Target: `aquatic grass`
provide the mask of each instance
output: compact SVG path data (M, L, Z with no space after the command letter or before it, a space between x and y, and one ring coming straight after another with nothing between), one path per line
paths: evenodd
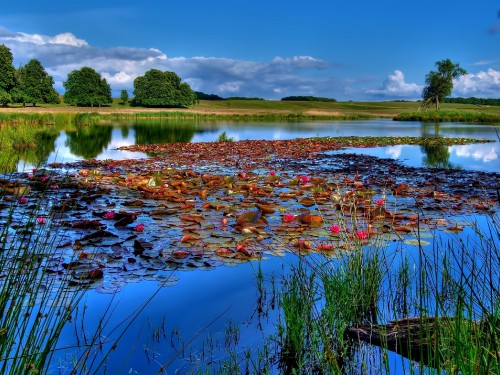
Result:
M74 115L72 121L78 129L78 127L80 127L96 125L99 123L100 119L101 118L99 114L95 112L87 113L89 112L81 112L83 113L78 113Z
M100 118L104 121L109 120L116 121L130 119L134 120L159 118L163 119L178 120L209 121L229 120L235 122L244 122L253 121L257 122L266 121L281 121L294 122L320 120L361 120L372 119L376 117L372 115L360 113L328 114L315 115L298 112L265 112L243 113L228 113L192 112L188 111L146 111L131 113L122 113L100 114Z
M44 186L43 182L50 178L50 172L41 169L33 172L27 185L19 185L3 180L0 192L0 214L2 219L0 226L0 373L31 374L50 373L58 353L65 353L69 350L77 350L71 365L71 373L100 373L106 360L132 324L141 314L157 293L154 293L134 311L126 315L119 324L110 327L110 318L116 306L110 304L100 318L97 326L86 329L84 325L86 307L82 305L82 299L91 283L87 278L81 279L70 272L53 267L68 256L65 243L66 239L60 226L52 224L53 218L61 214L53 210L52 201L54 190ZM81 339L77 337L76 347L71 348L58 346L61 335L71 322L83 330ZM68 259L69 264L78 259L75 252L74 259ZM77 314L81 306L83 311L82 315Z
M35 204L35 208L28 208L28 205L18 206L18 196L14 195L14 200L10 201L11 197L3 194L2 202L10 202L5 222L0 229L0 268L2 272L0 283L0 354L0 373L44 373L51 361L59 335L71 316L72 310L82 296L82 290L63 288L65 278L54 277L47 272L46 264L53 257L61 256L57 250L57 240L50 223L40 224L33 212L44 212L47 208L40 205L39 201ZM17 211L25 211L20 218Z
M217 142L233 142L233 138L228 136L224 130L222 133L220 133L216 141Z
M279 333L281 350L279 367L285 373L291 373L293 369L303 369L310 366L311 358L309 358L313 351L311 350L314 331L312 327L313 321L313 307L315 303L316 295L316 288L314 275L309 273L303 268L300 261L298 267L294 268L289 278L284 280L283 291L281 299L281 308L283 312L283 323L280 327Z
M307 373L315 369L324 373L341 373L352 371L369 371L366 366L372 361L384 372L390 373L393 363L388 358L388 350L401 354L401 367L411 372L423 371L427 373L456 372L476 374L496 374L500 368L500 284L500 227L497 213L477 216L477 223L466 225L464 231L448 232L435 231L431 247L421 237L422 233L417 225L413 234L418 239L405 244L401 239L396 245L384 245L385 236L352 243L352 232L346 230L353 225L364 225L350 202L339 202L340 206L350 207L337 221L342 236L347 236L352 245L346 250L338 250L336 258L324 257L320 254L297 255L299 260L283 278L280 308L282 319L278 326L278 345L276 349L280 373ZM358 342L360 332L365 332L365 340L381 350L368 349L372 354L366 354L365 348L371 345Z
M440 111L409 112L407 112L398 114L392 118L396 121L411 121L434 122L467 122L490 123L500 123L500 114L492 113L488 113L480 111L461 111L444 110Z

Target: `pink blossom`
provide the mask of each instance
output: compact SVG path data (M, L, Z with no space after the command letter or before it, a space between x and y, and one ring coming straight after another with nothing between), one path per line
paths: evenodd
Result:
M138 224L137 226L136 224L135 230L138 232L143 232L145 228L146 227L142 224Z
M32 171L34 173L36 173L38 170L38 168L33 168Z
M331 225L330 227L330 231L334 234L336 234L340 233L340 227L337 225Z
M285 222L291 222L295 219L295 215L291 214L285 214L283 220Z
M385 200L383 199L378 199L377 198L376 203L378 206L383 206L385 204Z
M38 217L37 220L38 223L41 224L45 224L47 222L46 218L42 217Z
M29 200L25 197L20 197L19 199L19 203L22 204L26 204L28 201Z
M359 239L367 239L368 237L368 233L365 231L357 231L356 233L356 237Z
M276 174L276 172L274 171L270 171L269 174L271 176L275 176Z
M34 175L32 174L34 173L29 173L28 176L29 179L32 179Z
M299 177L300 181L304 184L308 183L310 180L310 178L308 176L304 175L303 175Z
M59 186L56 184L52 184L54 185L50 185L50 188L56 190L54 189L59 189Z
M104 216L104 218L110 220L108 219L113 219L115 217L115 213L113 212L107 212Z
M49 179L49 177L44 175L44 176L41 177L41 181L44 182L48 181Z

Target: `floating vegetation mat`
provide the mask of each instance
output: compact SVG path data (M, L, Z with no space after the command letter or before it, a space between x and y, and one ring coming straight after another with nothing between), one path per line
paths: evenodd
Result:
M375 139L346 137L341 143L335 138L286 141L259 141L133 146L126 148L156 155L142 160L92 160L69 164L54 163L49 168L11 175L0 180L0 228L4 249L14 249L20 237L50 236L54 238L55 254L40 254L40 264L54 276L71 274L70 284L91 286L104 293L112 293L125 284L145 280L155 280L165 286L176 282L180 270L208 269L283 255L287 252L307 253L316 252L331 256L382 241L406 241L417 246L430 244L417 238L417 232L435 230L462 231L466 223L458 223L452 218L473 213L492 213L498 205L499 174L492 173L406 167L392 160L360 155L324 153L343 147L373 146L407 142L405 138ZM453 144L462 141L448 140Z

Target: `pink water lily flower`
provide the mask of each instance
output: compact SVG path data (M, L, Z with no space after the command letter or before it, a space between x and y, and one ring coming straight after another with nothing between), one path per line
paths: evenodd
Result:
M109 220L114 218L115 217L115 213L113 212L107 212L104 216L105 219Z
M276 174L276 172L274 171L270 171L269 174L271 176L275 176Z
M308 183L310 180L310 178L308 176L304 175L303 175L299 177L300 181L304 184Z
M383 199L377 199L376 202L377 206L383 206L385 204L385 200Z
M334 234L336 234L340 233L340 227L337 225L331 225L330 227L330 231Z
M138 232L143 232L145 228L146 227L142 224L138 224L137 226L136 224L135 230Z
M368 237L368 233L365 231L357 231L356 233L356 237L359 239L367 239Z
M37 220L38 223L41 224L45 224L47 222L46 218L42 217L38 217Z
M295 215L291 214L285 214L283 220L285 222L291 222L295 219Z
M19 203L22 204L26 204L28 201L29 200L25 197L20 197L19 199Z

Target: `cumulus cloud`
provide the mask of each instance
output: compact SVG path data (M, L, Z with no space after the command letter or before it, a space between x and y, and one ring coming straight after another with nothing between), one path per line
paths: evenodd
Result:
M472 158L476 160L479 160L485 163L496 161L499 159L499 155L497 151L494 146L490 146L484 144L480 145L468 145L456 146L454 147L457 157L462 158Z
M30 43L38 45L55 44L65 45L79 47L84 47L89 45L85 40L77 38L76 36L71 33L64 33L58 34L52 37L38 34L29 34L21 32L17 32L13 33L8 31L4 29L0 29L0 39L7 41L17 42L24 43Z
M481 71L474 74L467 74L459 77L454 83L454 88L453 92L454 96L467 97L476 96L474 97L491 98L498 98L500 91L500 72L491 68L486 71Z
M394 146L389 146L385 152L388 155L393 159L395 159L399 158L402 152L403 146L401 145L398 145Z
M248 61L217 57L171 57L157 48L97 48L69 33L63 33L53 36L12 32L0 28L0 43L9 47L13 53L16 66L23 65L30 59L38 58L49 74L54 77L56 89L63 93L63 82L71 71L86 66L91 67L101 74L110 84L114 93L118 93L122 88L132 91L134 79L152 68L163 70L174 71L195 90L209 93L232 96L255 96L267 98L277 98L290 95L313 95L333 97L334 90L345 91L345 85L332 78L313 78L309 73L330 68L325 61L308 56L276 57L269 61Z
M420 97L423 87L415 83L406 83L404 75L401 70L396 70L387 77L383 83L381 88L377 89L372 89L366 90L367 94L382 98L393 99L415 99Z

